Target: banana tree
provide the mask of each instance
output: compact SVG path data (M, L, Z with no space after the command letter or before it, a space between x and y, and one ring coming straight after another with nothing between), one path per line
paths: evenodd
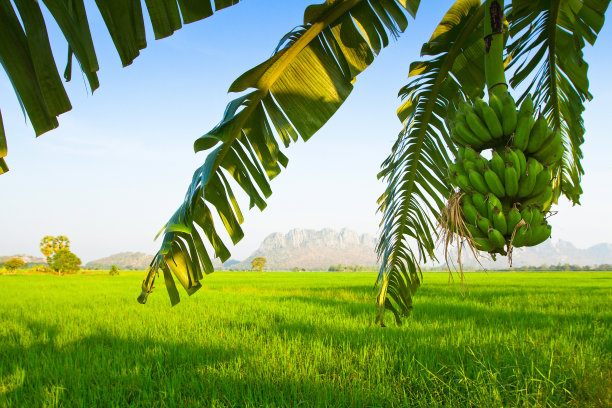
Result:
M421 52L423 59L410 64L410 82L399 91L403 102L397 113L404 126L378 176L388 185L378 204L382 217L378 253L381 265L378 281L378 320L382 322L384 310L391 310L398 322L412 310L412 297L422 281L419 264L436 259L434 251L440 233L435 224L452 189L445 175L455 149L444 122L461 103L484 95L485 84L494 85L502 80L515 91L520 101L528 92L554 129L562 132L565 150L563 160L554 168L556 192L579 204L582 153L580 147L585 138L582 117L585 101L591 98L582 50L587 42L593 45L602 27L609 0L514 0L504 8L503 1L458 0L450 7ZM349 96L358 74L365 70L388 44L408 28L408 19L417 15L419 0L329 0L306 8L303 23L282 37L272 57L237 78L229 89L239 95L229 104L219 124L194 142L195 152L209 151L201 167L196 170L183 202L160 232L162 246L149 267L138 300L144 304L161 270L172 305L180 300L174 276L190 296L199 289L204 275L213 272L212 256L224 261L231 256L214 223L215 212L234 245L242 238L243 216L234 192L237 187L249 198L249 206L263 210L271 193L270 182L289 162L282 150L301 137L305 142L319 130ZM39 3L33 0L0 0L0 35L0 59L38 136L57 126L57 116L71 108L51 54ZM76 57L93 91L98 87L98 66L82 0L63 1L42 0L68 42L68 63L63 77L70 79L72 55ZM141 1L118 2L96 0L124 66L130 64L146 44ZM146 4L156 38L168 36L181 25L207 17L214 12L210 1L169 0L146 0ZM0 171L5 171L6 141L0 123ZM238 3L230 0L214 0L214 11ZM492 31L490 8L497 9L496 31Z

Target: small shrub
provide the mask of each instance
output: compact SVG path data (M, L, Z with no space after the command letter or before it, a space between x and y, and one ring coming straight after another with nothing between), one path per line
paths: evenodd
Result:
M11 272L15 272L15 270L22 267L25 263L21 258L12 258L5 263L4 266L7 270Z
M112 265L110 269L109 274L111 276L117 276L119 275L119 271L116 265Z

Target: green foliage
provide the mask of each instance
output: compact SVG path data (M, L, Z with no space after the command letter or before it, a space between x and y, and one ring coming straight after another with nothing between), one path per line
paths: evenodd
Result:
M44 256L48 259L52 255L63 249L70 249L70 241L67 236L60 235L56 237L51 236L47 236L43 237L40 243L40 249Z
M57 127L59 115L70 110L71 105L63 85L50 47L46 24L58 25L68 45L68 57L64 77L68 82L71 78L73 57L76 58L92 92L99 87L97 73L99 66L83 0L63 1L44 0L44 6L49 12L46 23L38 1L18 0L12 5L10 1L0 1L0 61L14 88L20 103L30 119L37 136ZM129 66L147 44L145 31L145 16L149 15L155 39L170 36L184 24L203 19L213 14L213 8L209 0L197 2L178 0L163 1L157 0L146 0L147 13L143 11L140 1L95 1L123 65ZM6 142L0 117L0 174L8 170L3 158L6 154ZM236 4L240 0L214 0L214 9L218 10Z
M14 271L19 268L25 265L25 262L20 258L15 258L12 258L4 263L4 267L8 270L10 271Z
M176 308L169 308L166 296L151 297L146 309L133 301L133 287L142 280L141 274L123 274L120 285L105 273L97 276L73 275L61 280L41 275L0 277L0 367L2 386L0 407L155 407L160 406L265 407L607 407L610 395L609 379L612 311L609 306L612 293L610 273L466 273L470 294L461 297L461 283L448 283L448 273L427 273L410 324L382 329L372 325L372 278L370 274L318 273L218 273L206 282L206 296L193 297ZM75 371L75 366L89 368Z
M44 258L49 258L54 253L55 249L55 238L52 236L47 236L43 237L40 243L40 247L41 253L46 257Z
M342 264L338 264L336 265L331 265L328 269L328 271L333 272L335 271L340 272L354 272L371 271L375 270L375 268L369 267L365 267L358 265L351 265L343 266Z
M251 261L253 270L257 270L260 272L262 272L267 262L266 258L262 257L256 257Z
M389 44L389 37L396 37L408 27L408 14L415 16L419 4L417 0L353 1L332 1L308 7L305 12L304 23L283 37L271 58L240 76L230 87L230 91L243 93L238 98L229 103L222 120L217 127L194 142L195 152L210 150L204 164L195 172L183 203L164 227L162 245L151 264L138 300L143 304L152 290L154 279L162 270L173 305L180 300L172 275L178 279L189 295L201 288L202 273L213 272L211 260L200 235L200 228L214 250L214 255L224 262L230 257L230 252L220 238L213 223L212 211L216 209L233 243L241 241L243 216L229 181L231 178L249 197L249 207L257 206L262 211L267 205L265 199L271 195L270 181L288 164L288 159L280 150L279 141L286 147L300 137L305 141L321 128L344 102L352 90L356 77L372 63L381 50Z
M112 265L109 271L109 275L112 276L117 276L119 275L119 271L116 265Z
M80 270L81 260L67 248L63 248L56 251L49 259L49 266L55 271L59 274L66 273L74 273Z
M463 100L471 100L482 95L485 82L483 27L484 7L479 0L457 0L420 53L429 59L411 64L410 70L411 82L399 91L405 101L398 111L398 115L405 125L390 155L383 164L379 177L387 180L388 188L379 200L383 220L378 252L382 264L378 279L379 291L377 302L379 309L378 319L382 320L384 309L392 310L397 322L412 311L412 297L420 284L420 264L435 258L434 249L439 236L436 222L440 217L440 211L451 192L446 175L449 162L448 153L455 150L445 127L445 120L452 119L458 103ZM564 2L560 0L546 1L513 0L505 12L507 23L504 35L509 44L506 49L506 75L512 88L526 80L531 81L524 95L531 92L535 97L536 108L543 112L555 130L561 130L564 135L565 153L561 166L555 170L555 197L562 192L576 203L580 197L581 156L580 148L584 132L582 122L583 102L590 98L586 73L588 65L583 59L582 50L586 42L594 44L610 0Z

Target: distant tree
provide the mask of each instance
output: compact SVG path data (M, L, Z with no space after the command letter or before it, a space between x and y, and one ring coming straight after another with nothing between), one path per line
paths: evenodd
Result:
M267 262L266 258L262 257L256 257L251 261L253 270L257 270L260 272L262 272Z
M23 266L26 263L20 258L16 258L16 257L7 261L4 265L5 268L10 271L13 272L17 269Z
M119 271L116 265L112 265L110 269L109 274L111 276L117 276L119 275Z
M57 251L63 249L70 249L70 243L69 239L65 236L59 236L55 237L55 243L54 247L56 252Z
M77 272L80 268L81 260L67 248L63 248L56 251L49 259L50 263L49 262L50 267L60 275L63 273L72 273Z
M300 272L300 268L298 267L294 267L293 270L293 272Z
M55 238L52 236L47 236L43 237L40 243L40 250L47 260L47 263L49 263L49 258L55 251L54 252Z
M60 235L56 237L50 236L46 236L41 240L40 245L40 249L43 254L47 260L47 262L50 266L50 257L54 254L61 250L65 249L70 250L70 241L67 236Z

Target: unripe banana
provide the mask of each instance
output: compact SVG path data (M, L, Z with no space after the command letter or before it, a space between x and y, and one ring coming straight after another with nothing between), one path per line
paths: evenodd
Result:
M501 100L495 94L491 94L489 97L489 105L495 113L500 123L502 123L502 112L503 106ZM502 133L503 131L503 126L502 128Z
M468 176L464 174L460 173L456 173L453 184L457 186L462 190L466 192L468 192L472 191L472 188L470 184ZM453 179L451 179L451 182L453 182Z
M464 217L469 224L474 225L476 224L476 220L478 216L478 212L474 206L469 204L463 204L462 208Z
M514 197L518 192L518 176L516 171L512 163L507 163L505 171L505 192L508 197Z
M520 211L517 209L516 204L515 204L512 209L508 212L507 219L507 231L508 235L513 233L516 226L520 221L522 219Z
M533 217L533 213L530 207L523 205L524 207L521 211L521 217L527 224L531 223L532 217Z
M466 228L471 236L472 239L479 238L487 238L487 234L482 233L479 228L473 225L467 223Z
M530 223L532 226L536 226L546 221L544 219L544 214L537 208L533 208L532 211L532 217Z
M483 112L483 108L482 110L483 104L483 102L486 106L486 102L483 101L480 97L476 97L473 101L473 105L474 109L477 114L483 121L484 123Z
M523 101L519 109L519 116L533 116L534 110L534 106L533 101L531 97L532 96L528 94Z
M470 143L461 137L457 132L453 123L452 127L449 127L450 131L450 137L454 144L460 147L468 146L471 144Z
M474 161L475 160L480 156L480 154L470 147L466 147L464 151L464 155L465 159Z
M475 248L481 251L488 252L494 251L496 249L493 243L487 238L475 238L477 237L473 238L473 243Z
M526 172L527 166L527 161L523 151L519 150L514 150L514 152L518 160L519 164L519 169L517 169L517 173L519 177L519 178Z
M553 189L551 185L547 185L543 192L524 201L523 205L536 205L543 210L550 201L551 203L553 196Z
M502 208L502 204L499 198L494 194L490 192L485 198L485 200L487 203L488 204L492 204L493 206L497 206L498 208Z
M499 231L492 227L489 227L488 234L488 238L490 242L494 245L495 249L501 249L503 248L505 244L505 240L503 236Z
M497 175L494 171L490 169L486 169L484 173L484 178L489 189L498 197L505 197L505 189L501 181Z
M472 201L474 205L478 211L481 216L486 216L487 214L487 204L484 195L479 193L480 192L474 192L472 195Z
M516 128L518 115L517 116L516 106L513 98L509 93L505 93L502 98L502 127L504 136L508 137L513 134Z
M449 176L455 176L458 174L465 174L467 177L467 174L462 167L461 167L456 163L451 163L448 168Z
M461 162L464 158L465 152L465 148L463 147L459 147L458 149L457 147L456 162Z
M501 156L497 151L493 151L492 158L490 161L490 166L494 172L495 172L502 183L504 183L505 177L505 165L504 160Z
M534 153L539 150L547 138L549 130L548 126L548 122L544 116L540 115L537 120L536 120L529 137L529 142L526 151L529 153Z
M536 181L533 189L531 193L532 196L536 196L543 192L547 186L551 184L552 178L552 174L551 169L547 168L541 171L536 177Z
M502 235L506 235L508 231L507 220L502 211L498 207L494 207L492 220L494 228L499 231Z
M518 175L521 168L520 160L516 152L518 151L515 149L509 148L505 148L505 161L506 163L510 162L513 166Z
M533 246L538 245L543 242L550 237L552 229L550 225L546 224L546 222L542 222L535 226L534 226L528 243L526 244L529 246Z
M474 189L484 195L488 193L488 188L486 184L482 175L476 171L470 170L469 172L468 170L468 175L469 181Z
M501 124L496 114L492 108L485 102L478 98L477 98L475 102L475 106L478 113L483 122L485 123L488 130L494 140L500 140L503 136L503 132Z
M468 194L463 194L461 197L461 203L464 204L474 205L471 196Z
M525 173L519 180L519 187L518 196L522 198L527 197L531 194L534 188L536 182L536 178L539 173L540 165L538 161L532 158L529 158L527 171Z
M564 151L563 140L561 133L557 131L553 135L552 137L545 142L541 149L537 151L534 155L542 164L549 166L553 165L561 159Z
M479 167L475 162L467 159L465 159L461 162L462 166L467 175L470 170L480 172Z
M476 223L478 227L484 234L488 234L488 230L491 225L490 221L486 218L479 215L477 218Z
M492 139L492 135L488 130L485 125L475 112L466 113L466 121L470 129L477 138L480 139L483 144L489 143Z
M519 116L518 123L515 132L513 141L513 145L518 149L522 151L526 150L529 140L530 133L532 128L534 124L534 120L532 116Z
M528 223L525 225L521 226L517 231L513 240L512 245L516 247L520 247L525 246L526 243L530 241L531 235L531 229Z
M466 146L479 147L483 142L475 135L473 133L469 128L467 124L461 121L455 123L454 132L459 136L461 140L467 142Z

